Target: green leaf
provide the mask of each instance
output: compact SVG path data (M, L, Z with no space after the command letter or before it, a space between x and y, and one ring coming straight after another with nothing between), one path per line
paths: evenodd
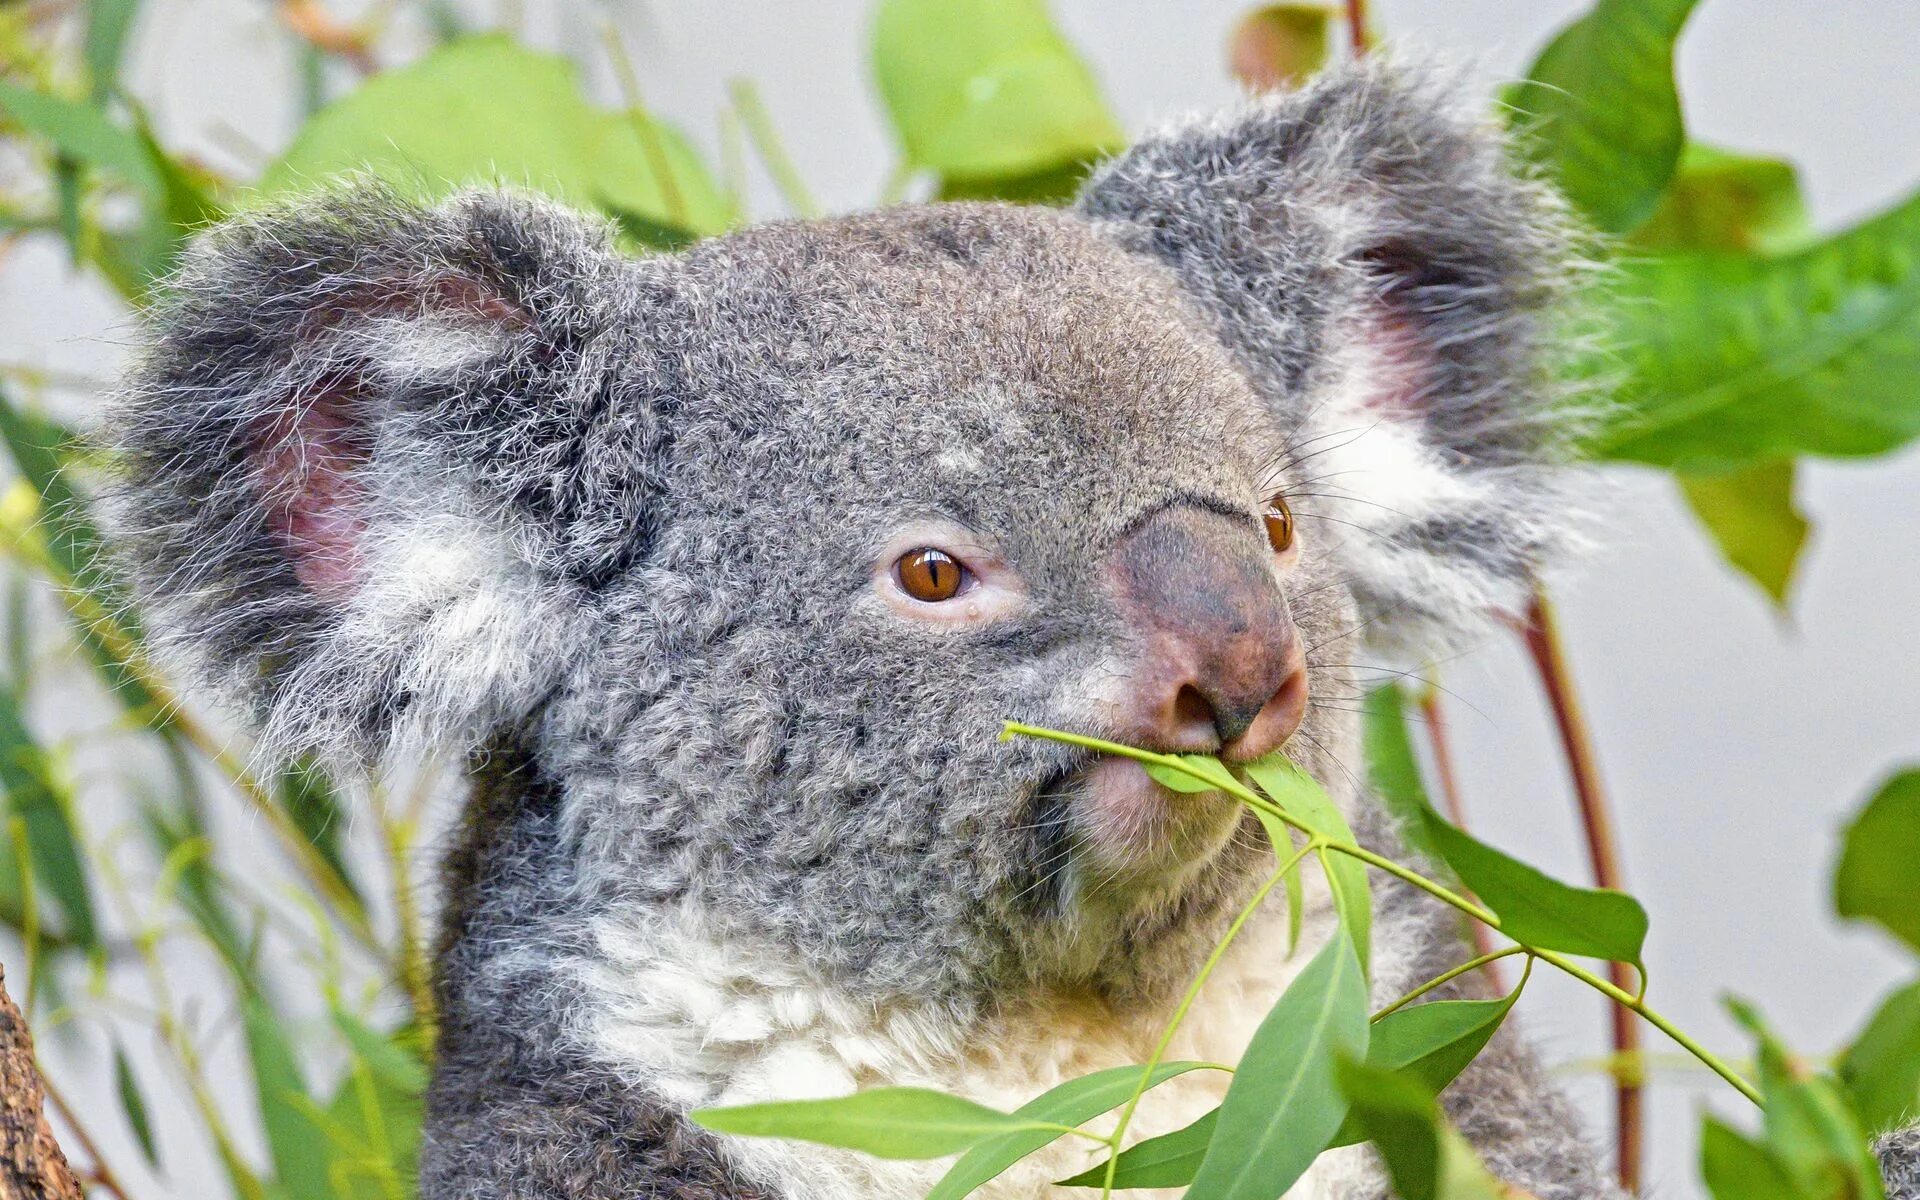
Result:
M1487 1045L1517 1001L1523 988L1518 986L1504 999L1477 1001L1434 1001L1401 1008L1372 1024L1366 1061L1370 1067L1400 1072L1435 1096L1445 1089ZM1329 1146L1350 1145L1367 1137L1351 1113Z
M1582 368L1618 381L1614 407L1592 437L1588 450L1599 456L1698 471L1726 470L1805 455L1873 455L1894 449L1920 433L1920 393L1911 384L1920 367L1920 194L1887 212L1794 254L1765 258L1725 254L1684 254L1623 262L1600 310L1602 342L1616 349Z
M1702 1177L1713 1200L1804 1200L1789 1172L1765 1146L1746 1137L1708 1114L1704 1119L1701 1137L1701 1165Z
M1182 1129L1141 1141L1123 1151L1115 1167L1113 1186L1115 1190L1183 1187L1191 1183L1206 1155L1218 1122L1220 1109L1216 1107ZM1106 1185L1107 1165L1103 1163L1054 1185L1101 1188Z
M504 36L486 35L456 41L407 67L375 76L313 117L259 182L263 194L276 195L308 190L346 173L367 172L417 199L436 199L464 186L501 183L539 190L580 206L600 205L669 228L704 235L726 229L735 214L681 135L642 114L602 112L585 102L572 64L558 56L527 49Z
M1526 82L1512 92L1511 101L1535 131L1540 153L1554 180L1602 231L1629 232L1653 214L1681 156L1685 135L1673 68L1674 45L1697 0L1597 0L1592 10L1556 35L1535 62Z
M1750 1005L1731 999L1727 1006L1737 1020L1752 1031L1759 1043L1759 1080L1764 1099L1764 1130L1766 1147L1810 1197L1844 1196L1851 1200L1885 1200L1879 1166L1856 1115L1848 1108L1842 1091L1831 1078L1808 1073L1795 1063Z
M1760 464L1732 472L1711 474L1680 474L1677 480L1690 507L1714 539L1726 561L1761 587L1778 607L1784 605L1810 527L1794 503L1795 467L1791 460Z
M358 890L349 873L342 842L347 823L344 807L332 782L321 767L310 757L304 757L280 771L273 790L274 799L286 812L294 824L357 897Z
M1229 771L1215 757L1199 754L1170 755L1204 777L1205 782L1180 769L1159 763L1149 762L1142 763L1148 775L1157 782L1173 791L1190 794L1204 793L1233 787L1236 782Z
M914 1087L882 1087L839 1098L765 1103L697 1110L690 1114L695 1123L716 1132L745 1136L788 1138L851 1149L887 1159L928 1159L959 1153L991 1138L1022 1132L1048 1129L1047 1125L940 1092Z
M1855 1109L1869 1132L1876 1135L1906 1126L1920 1111L1920 982L1897 990L1883 1002L1868 1024L1843 1054L1836 1071Z
M1249 764L1244 769L1249 778L1287 814L1324 839L1348 845L1357 844L1345 817L1317 781L1278 753ZM1330 887L1345 927L1364 971L1371 966L1371 899L1365 864L1348 855L1323 851Z
M147 1107L137 1079L121 1047L116 1043L113 1048L113 1063L115 1091L122 1112L147 1163L158 1169L159 1159Z
M1333 1075L1338 1057L1364 1055L1368 1036L1366 982L1351 940L1343 929L1337 932L1286 990L1259 1027L1243 1055L1221 1109L1215 1136L1188 1193L1190 1200L1276 1200L1302 1176L1342 1122L1348 1107Z
M1104 1070L1064 1082L1014 1111L1013 1117L1063 1126L1078 1126L1128 1101L1142 1081L1143 1067L1126 1066ZM1065 1135L1063 1130L1035 1129L1002 1135L977 1144L967 1151L927 1195L926 1200L959 1200L1007 1170L1014 1163ZM1208 1065L1193 1061L1160 1064L1147 1079L1148 1089L1167 1080Z
M90 949L99 947L99 936L88 873L73 816L73 797L56 777L46 753L25 724L16 695L0 689L0 788L4 789L5 810L21 819L35 881L57 902L67 936Z
M1280 3L1267 5L1247 13L1234 27L1228 38L1229 69L1237 81L1247 88L1259 91L1296 89L1322 70L1329 57L1329 31L1339 15L1327 4Z
M1401 833L1411 849L1435 864L1444 864L1439 849L1426 830L1427 817L1435 811L1429 799L1411 737L1407 715L1405 689L1394 683L1385 683L1369 692L1364 703L1363 732L1368 773L1372 788L1399 823Z
M243 1022L259 1110L279 1192L289 1200L333 1200L329 1180L330 1149L325 1133L312 1117L315 1107L302 1078L297 1059L277 1017L256 994L243 999Z
M114 124L98 106L0 82L0 109L24 129L46 140L56 151L86 165L109 171L149 198L158 201L165 199L164 185L156 167L136 133Z
M1843 851L1835 876L1835 904L1839 916L1873 920L1915 949L1920 949L1920 906L1914 903L1913 864L1920 859L1920 767L1903 770L1885 781L1844 834Z
M1339 1087L1352 1106L1348 1121L1359 1130L1362 1139L1372 1142L1385 1162L1394 1185L1394 1194L1404 1200L1437 1200L1441 1162L1440 1117L1433 1093L1409 1078L1386 1069L1344 1058L1337 1066Z
M1559 882L1530 866L1478 840L1430 813L1427 819L1428 832L1445 860L1480 901L1501 918L1500 932L1531 947L1640 965L1648 926L1647 913L1635 898L1615 890L1581 888Z
M139 0L87 0L83 54L88 70L90 94L96 102L116 89L126 40L139 6Z
M414 1195L425 1108L419 1089L398 1081L357 1053L350 1070L319 1118L329 1135L331 1159L329 1174L336 1200L393 1200ZM417 1061L418 1032L408 1027L382 1040Z
M933 170L949 180L967 181L1014 179L1085 163L1119 148L1125 141L1090 72L1054 26L1041 0L885 0L876 17L873 59L878 86L910 167Z
M1753 254L1774 254L1796 249L1810 239L1812 227L1801 195L1796 169L1783 160L1737 153L1698 143L1689 143L1657 211L1631 236L1634 248L1661 251L1708 251Z
M381 1034L336 1003L329 1008L332 1020L356 1055L381 1082L396 1091L417 1095L425 1092L429 1079L428 1068L411 1042L414 1035L406 1029L392 1035Z
M149 805L142 812L142 826L160 858L172 866L177 878L175 899L220 958L229 973L248 993L258 993L262 986L253 957L253 948L229 903L224 884L209 860L211 846L194 797L188 796L181 805Z

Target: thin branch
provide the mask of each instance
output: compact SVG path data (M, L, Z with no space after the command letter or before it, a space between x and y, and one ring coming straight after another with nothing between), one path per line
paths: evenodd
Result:
M1584 835L1595 880L1600 887L1623 890L1623 876L1611 810L1601 779L1590 731L1572 680L1570 665L1553 608L1543 589L1536 589L1520 631L1544 686L1561 741L1581 813ZM1631 1194L1639 1192L1644 1154L1644 1097L1641 1079L1616 1076L1617 1169L1623 1187ZM1621 1060L1630 1061L1640 1048L1639 1028L1629 1015L1630 1005L1614 1005L1610 1010L1613 1052ZM1634 995L1628 963L1608 963L1609 977L1620 992Z
M371 34L367 29L343 23L333 16L316 0L283 0L278 7L278 14L283 24L300 39L322 52L339 57L364 76L378 71L378 63L373 52Z
M1351 48L1357 58L1365 55L1372 49L1372 41L1367 13L1367 0L1346 0L1345 10Z
M728 92L746 135L760 157L776 187L796 216L809 219L819 216L819 210L780 141L756 88L748 79L735 79L728 83Z

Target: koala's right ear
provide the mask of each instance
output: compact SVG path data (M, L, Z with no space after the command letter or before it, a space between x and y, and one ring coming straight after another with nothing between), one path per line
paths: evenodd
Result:
M107 427L121 476L109 502L114 535L158 641L250 710L272 752L311 752L368 766L399 742L464 748L536 706L586 639L586 601L595 583L644 546L662 441L642 372L619 369L639 357L620 305L641 266L620 258L594 224L534 200L477 192L426 210L365 185L225 224L204 237L146 323L148 339Z

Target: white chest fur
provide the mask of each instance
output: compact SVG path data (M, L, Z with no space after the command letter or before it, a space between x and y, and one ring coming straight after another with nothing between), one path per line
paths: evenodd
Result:
M599 958L578 967L589 998L573 1033L584 1051L678 1107L834 1096L884 1084L930 1087L1010 1110L1065 1080L1104 1068L1145 1062L1165 1027L1166 1012L1120 1013L1092 1002L1060 1003L986 1023L922 1009L887 1009L855 1003L792 966L745 955L701 933L692 918L671 927L605 924L597 932ZM1170 1048L1169 1059L1235 1063L1263 1015L1327 935L1331 904L1310 890L1303 939L1293 956L1286 953L1284 901L1278 898L1248 926L1217 969ZM792 1200L912 1200L926 1193L950 1163L887 1161L788 1141L726 1138L724 1148L744 1170ZM1133 1122L1129 1140L1179 1129L1218 1103L1229 1077L1222 1072L1195 1071L1149 1093ZM1099 1149L1081 1139L1065 1138L975 1193L993 1200L1028 1200L1050 1194L1047 1184L1093 1165ZM1289 1200L1331 1200L1361 1164L1351 1150L1328 1155L1288 1194Z

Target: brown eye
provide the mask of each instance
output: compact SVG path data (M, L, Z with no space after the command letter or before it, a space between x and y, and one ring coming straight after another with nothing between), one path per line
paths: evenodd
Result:
M904 554L896 563L896 573L901 588L914 599L926 603L936 603L952 599L961 592L969 577L969 572L952 556L937 548L923 547Z
M1273 550L1277 553L1284 553L1293 545L1295 533L1293 514L1283 498L1277 496L1270 500L1263 517L1268 539Z

